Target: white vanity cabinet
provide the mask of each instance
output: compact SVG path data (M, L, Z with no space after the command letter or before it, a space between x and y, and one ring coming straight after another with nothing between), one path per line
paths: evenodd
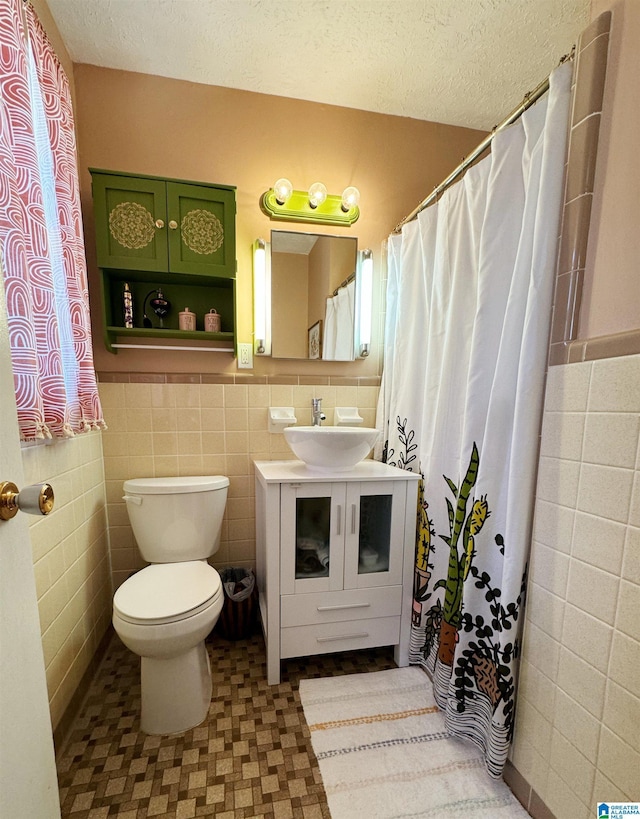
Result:
M411 617L418 475L367 459L348 472L322 473L312 471L299 461L255 461L257 574L261 615L267 649L268 682L275 685L280 679L280 659L394 644L397 665L407 666Z

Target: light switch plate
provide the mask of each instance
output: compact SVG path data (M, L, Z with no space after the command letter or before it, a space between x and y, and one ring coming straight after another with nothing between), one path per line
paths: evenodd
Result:
M253 345L250 343L238 343L238 353L237 364L238 368L253 369Z

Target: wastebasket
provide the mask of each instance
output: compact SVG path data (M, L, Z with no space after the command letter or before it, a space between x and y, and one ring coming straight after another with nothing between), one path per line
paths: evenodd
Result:
M224 591L224 603L216 628L219 634L226 639L233 640L238 640L249 636L255 626L258 604L258 594L255 575L251 569L236 567L221 569L220 574Z

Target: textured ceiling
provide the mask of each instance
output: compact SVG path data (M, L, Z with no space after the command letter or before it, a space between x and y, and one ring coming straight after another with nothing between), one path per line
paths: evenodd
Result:
M590 0L47 0L73 61L120 69L488 130L520 102L525 92L535 87L569 50L588 21Z

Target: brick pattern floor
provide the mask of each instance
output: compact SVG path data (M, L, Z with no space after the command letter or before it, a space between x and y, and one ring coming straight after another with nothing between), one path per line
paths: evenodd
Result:
M77 819L144 819L154 817L237 819L259 817L321 819L329 816L326 798L299 697L299 679L382 670L395 667L391 647L282 661L282 682L276 686L267 685L265 648L261 633L233 643L215 634L207 644L212 661L214 694L206 722L180 735L161 737L144 735L139 728L139 660L114 636L83 707L57 760L62 816Z

